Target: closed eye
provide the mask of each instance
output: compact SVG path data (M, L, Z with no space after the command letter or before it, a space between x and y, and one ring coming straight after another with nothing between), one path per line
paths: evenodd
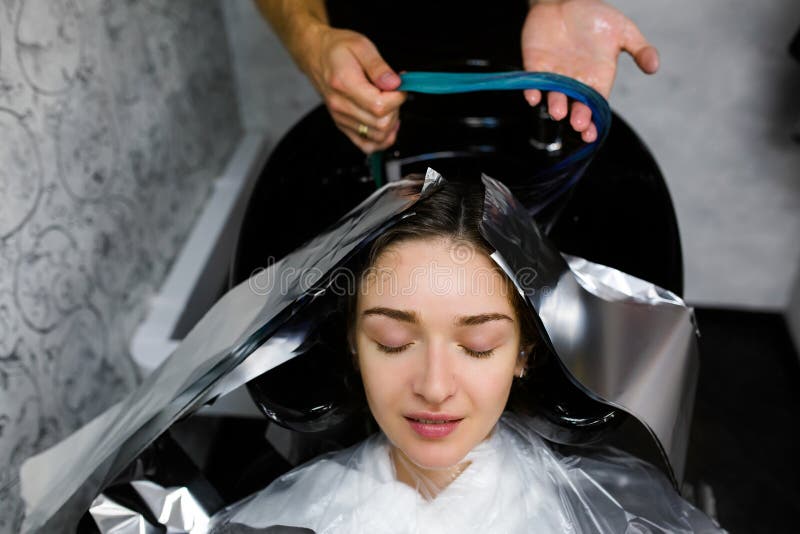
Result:
M461 346L464 351L468 354L473 357L480 358L488 358L494 353L494 349L491 349L483 351L477 351L464 346Z
M378 349L379 350L386 353L397 353L401 352L413 344L414 343L408 343L403 345L397 346L390 346L384 345L378 342L375 342Z

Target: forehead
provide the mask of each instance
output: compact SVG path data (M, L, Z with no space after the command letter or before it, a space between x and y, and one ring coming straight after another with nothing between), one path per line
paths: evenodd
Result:
M514 316L509 296L510 284L492 260L481 250L472 245L447 239L414 239L393 244L377 257L374 265L364 274L359 295L359 310L377 305L417 311L423 320L427 317L447 315L451 316L498 312Z

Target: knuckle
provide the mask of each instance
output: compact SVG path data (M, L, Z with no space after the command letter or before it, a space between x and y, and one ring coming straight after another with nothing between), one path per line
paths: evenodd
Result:
M382 130L387 130L392 123L394 119L393 115L389 114L379 118L376 122L377 127Z
M327 77L327 84L333 89L337 91L344 91L345 87L344 81L341 75L333 73Z
M331 112L336 113L344 113L343 100L336 96L332 95L332 96L327 97L325 101L327 106Z
M406 101L407 97L407 92L398 92L392 95L391 104L392 111L396 113L399 109L402 104Z
M387 113L385 104L382 99L378 99L370 105L369 110L372 114L378 117L383 117Z

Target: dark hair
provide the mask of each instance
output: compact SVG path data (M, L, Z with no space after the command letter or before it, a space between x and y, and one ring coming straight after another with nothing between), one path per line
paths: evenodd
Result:
M411 240L426 239L448 239L457 244L463 243L473 249L488 256L495 251L480 233L480 222L483 214L484 188L481 183L443 182L440 188L436 190L429 196L417 202L410 210L413 214L406 217L390 228L373 241L359 268L355 281L360 285L365 273L374 266L379 256L397 244ZM539 338L538 331L530 309L523 297L499 266L494 265L507 284L506 291L520 324L520 349L524 349L528 357L528 365L532 364L533 352ZM349 298L347 315L348 319L348 343L353 347L353 331L355 320L357 296L361 292L360 288Z

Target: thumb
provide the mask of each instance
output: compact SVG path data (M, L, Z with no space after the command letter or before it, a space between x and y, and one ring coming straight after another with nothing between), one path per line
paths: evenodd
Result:
M641 49L633 56L636 63L642 71L648 74L653 74L658 70L660 63L659 53L655 47L651 46L644 47L646 48Z
M632 56L638 67L644 72L648 74L653 74L658 70L660 61L657 49L651 45L642 34L638 28L632 21L628 20L625 33L625 38L623 44L622 49Z
M383 91L392 91L398 88L401 83L401 79L387 63L383 59L374 45L369 39L364 38L359 51L358 58L365 72L368 79L379 89Z

